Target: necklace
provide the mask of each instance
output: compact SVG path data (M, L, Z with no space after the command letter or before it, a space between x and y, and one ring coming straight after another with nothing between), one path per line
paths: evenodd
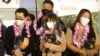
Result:
M74 29L75 31L73 35L73 42L77 47L81 48L81 46L83 46L85 40L87 40L87 38L90 28L89 30L89 25L86 25L84 29L84 31L82 35L82 37L79 42L77 39L78 33L79 33L80 23L77 23Z
M18 29L16 22L15 22L13 26L13 28L15 36L16 37L20 35L20 31ZM25 27L26 31L25 31L27 35L28 38L31 37L30 32L29 26L30 26L28 22L23 23L25 24Z

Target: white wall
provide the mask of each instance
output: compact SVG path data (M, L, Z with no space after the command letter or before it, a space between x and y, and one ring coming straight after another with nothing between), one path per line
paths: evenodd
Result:
M0 18L4 23L7 27L8 26L12 24L13 24L15 17L15 10L17 9L0 9ZM36 13L35 9L26 9L30 12L28 13L31 13L35 15ZM39 11L39 10L38 9L38 11Z
M3 16L2 20L10 20L14 19L15 14L15 10L17 9L0 9L0 15L4 15ZM27 9L29 12L35 14L35 9Z

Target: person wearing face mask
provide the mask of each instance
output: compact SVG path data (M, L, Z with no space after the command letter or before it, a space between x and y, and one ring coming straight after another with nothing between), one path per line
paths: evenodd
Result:
M78 15L76 20L73 26L68 28L66 35L67 43L67 55L65 56L98 56L97 53L98 53L98 49L100 44L100 40L99 42L100 37L96 32L93 27L92 22L92 16L91 12L87 9L81 9L81 10Z
M32 38L31 36L30 40L30 44L28 48L30 48L29 51L31 52L31 56L41 56L41 52L39 46L40 46L40 42L38 41L40 41L37 35L36 34L35 30L33 28L33 23L32 22L34 21L35 17L33 14L29 13L28 16L27 20L25 20L29 23L27 24L30 24L30 30Z
M55 14L53 11L54 4L53 3L51 0L45 0L43 3L43 4L42 8L40 12L37 16L33 23L35 24L33 26L36 32L40 29L43 23L44 17L47 17L45 16ZM61 27L65 29L62 31L66 32L66 30L65 26L63 22L60 18L58 18L60 22L61 25L59 26L63 26ZM37 33L37 35L38 35L38 34Z
M57 16L54 14L53 14L50 16L45 17L44 23L41 28L40 31L41 31L40 36L40 49L42 52L42 56L62 56L62 52L66 49L66 43L65 34L62 30L59 23Z
M54 5L52 1L50 0L45 0L42 5L42 8L38 16L37 20L38 22L41 18L43 16L47 14L49 13L47 12L53 13L53 9Z
M32 39L34 35L35 37L35 34L33 34L33 36L31 32L35 32L30 30L31 28L30 27L31 23L30 25L28 21L27 22L28 15L28 11L24 8L18 8L15 12L15 23L11 26L8 27L5 34L5 45L7 54L13 56L26 56L30 53L31 53L33 49L32 49L34 46L33 40L36 38Z
M53 7L54 5L52 1L50 0L46 0L43 2L43 6L40 12L37 16L33 23L35 24L33 25L36 32L38 31L42 24L43 17L46 15L54 13L53 12ZM37 33L37 35L38 35L38 34Z

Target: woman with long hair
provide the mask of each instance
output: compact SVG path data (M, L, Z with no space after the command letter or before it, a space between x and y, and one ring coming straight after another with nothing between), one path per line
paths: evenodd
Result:
M69 52L68 54L71 56L88 56L86 55L91 56L96 56L97 51L98 53L98 47L100 46L98 46L100 43L100 41L98 39L100 38L96 32L93 27L92 20L92 16L91 12L87 9L82 9L79 13L75 22L73 26L68 28L66 35L67 41L67 48Z
M40 49L42 52L42 56L61 56L63 51L66 49L66 42L65 35L60 26L59 21L56 15L55 14L51 14L53 15L49 15L42 18L44 18L43 23L41 28L40 41Z
M26 21L28 22L29 25L30 23L30 35L31 33L30 43L28 47L27 47L25 51L29 52L26 54L31 54L31 56L41 56L40 47L39 49L40 45L39 47L40 44L39 37L37 36L35 31L33 27L33 23L32 23L35 19L35 18L34 14L29 13Z

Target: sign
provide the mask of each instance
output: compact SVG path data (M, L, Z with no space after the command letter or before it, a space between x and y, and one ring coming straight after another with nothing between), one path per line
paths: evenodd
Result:
M0 8L19 8L19 0L0 0Z
M99 4L97 0L54 0L56 1L52 0L54 3L54 12L55 10L58 16L63 16L75 14L78 14L80 10L84 8L85 9L87 9L91 11L92 12L94 12L99 11L100 7L99 9Z

